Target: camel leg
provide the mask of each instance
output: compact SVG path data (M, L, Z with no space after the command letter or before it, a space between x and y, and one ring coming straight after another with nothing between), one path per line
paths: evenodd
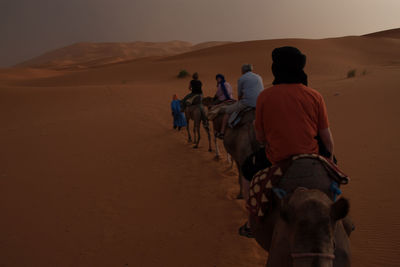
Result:
M195 145L194 147L196 147L197 138L195 128L196 126L194 121L193 130L192 128L193 132L193 141Z
M273 234L266 266L269 267L276 267L274 266L284 267L293 266L290 254L290 249L288 245L289 243L288 231L288 227L286 223L279 219L274 226ZM304 266L310 266L309 264Z
M200 123L202 122L199 122L196 128L197 133L197 137L196 148L200 147L199 146L200 138L200 131L201 127Z
M198 148L200 136L199 135L199 127L197 122L195 120L193 128L194 140L194 142L195 146L194 144L193 148Z
M208 139L209 147L208 151L211 152L212 152L211 139L210 129L206 127L204 127L207 133Z
M239 194L237 195L237 199L243 199L243 195L242 180L242 175L240 166L238 162L236 161L235 160L238 171L239 175L238 176L238 180L240 191L239 189Z
M272 238L274 230L274 226L278 219L280 215L280 211L278 207L274 207L273 209L269 211L261 221L256 218L256 216L250 215L248 221L255 237L255 239L260 246L267 252L270 250Z
M186 129L187 127L188 139L188 143L191 143L192 142L192 138L190 132L190 125L189 124L190 120L188 118L187 122L187 126Z
M220 157L220 153L218 145L217 136L216 138L216 133L214 133L214 139L216 154L215 159L219 159Z

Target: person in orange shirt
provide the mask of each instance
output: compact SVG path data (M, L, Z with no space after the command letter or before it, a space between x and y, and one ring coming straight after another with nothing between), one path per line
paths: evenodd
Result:
M302 154L322 154L321 151L324 151L323 156L333 160L334 144L328 121L326 105L323 98L320 93L308 86L307 76L304 71L306 60L306 56L301 53L297 48L291 47L281 47L273 50L272 55L273 62L272 66L272 70L274 77L273 86L262 91L257 98L255 123L256 137L259 143L265 146L266 160L264 157L263 169L284 160L288 159L292 156ZM239 228L239 234L248 237L253 237L251 229L247 221L243 226ZM252 175L245 175L247 181L243 184L244 190L248 190Z
M320 150L318 143L318 137L327 151L326 156L333 160L334 144L328 121L326 105L323 98L320 93L308 86L307 77L303 69L306 62L306 56L301 53L297 48L291 47L281 47L273 50L272 55L273 62L272 67L272 71L275 78L272 87L265 90L260 94L257 100L255 125L257 140L261 143L265 145L266 154L269 161L273 164L299 154L318 154Z

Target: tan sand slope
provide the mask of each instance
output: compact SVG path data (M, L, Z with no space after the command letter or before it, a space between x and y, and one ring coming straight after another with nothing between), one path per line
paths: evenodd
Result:
M384 38L346 37L321 40L277 40L236 43L204 49L170 57L153 57L84 70L33 73L24 69L0 70L0 148L0 208L2 215L0 222L0 266L263 266L266 256L254 241L237 237L237 229L245 219L244 202L233 200L237 190L236 179L224 164L214 162L203 137L199 151L186 144L185 133L172 132L169 105L172 94L185 95L189 79L177 79L176 75L181 68L199 72L208 96L215 91L215 73L223 72L234 87L243 62L255 63L256 71L263 76L266 87L271 82L270 53L277 46L296 45L308 55L307 71L311 85L322 93L326 100L340 165L352 178L351 183L342 190L349 199L357 230L352 237L353 267L400 266L400 217L398 188L400 172L397 166L400 150L399 100L400 68L400 40ZM357 69L356 78L347 79L346 74L349 69Z
M55 76L59 76L65 74L61 71L53 70L49 69L27 68L11 68L7 69L0 69L0 80L9 81L16 81L30 79L41 79Z
M16 65L19 67L25 67L46 68L59 69L84 68L93 67L145 57L158 56L167 56L205 48L223 44L228 42L210 42L194 45L188 42L177 41L155 43L151 42L114 43L78 43L46 53L40 56Z

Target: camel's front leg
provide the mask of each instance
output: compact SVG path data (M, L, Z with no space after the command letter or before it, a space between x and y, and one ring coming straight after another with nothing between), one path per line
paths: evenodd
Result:
M197 126L194 128L194 132L196 136L195 140L195 144L194 148L198 148L199 147L200 137L200 123L195 125Z
M198 140L199 138L197 129L197 127L198 129L197 124L195 120L193 128L194 142L195 146L194 144L193 148L198 148L198 144L199 144Z
M243 199L243 193L242 178L242 174L240 166L238 162L236 161L235 161L236 163L239 175L238 174L239 190L239 194L237 195L237 199Z
M206 133L207 131L208 139L209 147L208 151L211 152L212 152L211 139L210 129L205 127Z
M214 139L216 154L215 159L217 159L217 161L220 157L220 151L218 145L218 141L216 135L216 133L214 133Z
M190 125L189 124L190 120L188 118L187 123L187 127L186 127L188 135L188 142L191 143L192 142L192 138L190 132Z

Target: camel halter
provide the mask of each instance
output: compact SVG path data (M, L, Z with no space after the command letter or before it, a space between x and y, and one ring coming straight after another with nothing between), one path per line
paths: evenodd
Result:
M335 255L330 253L292 253L291 256L294 259L308 258L312 257L316 257L329 259L333 260L335 259Z

